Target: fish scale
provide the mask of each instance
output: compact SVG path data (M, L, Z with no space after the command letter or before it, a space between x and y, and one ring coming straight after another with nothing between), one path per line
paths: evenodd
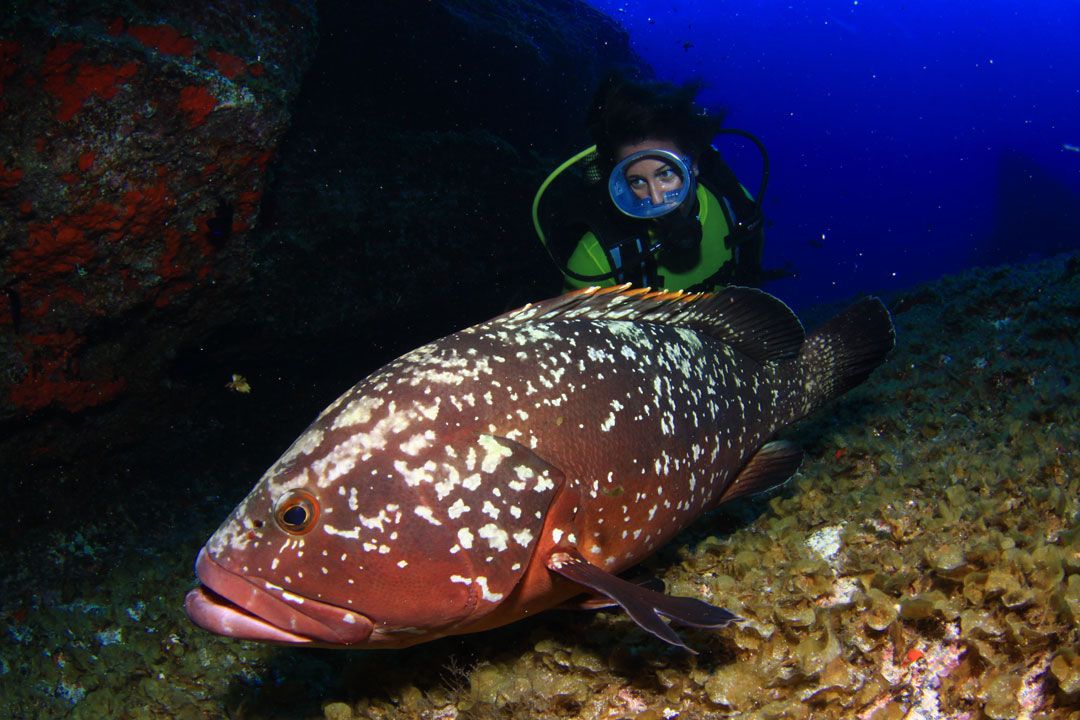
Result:
M559 603L586 589L608 595L648 631L674 644L683 644L658 615L689 625L721 627L735 616L698 600L671 597L626 584L614 576L652 553L706 510L725 500L782 483L796 469L802 451L771 439L776 431L866 377L893 345L891 320L879 301L866 300L805 341L801 324L781 302L760 291L737 287L713 296L623 289L584 290L502 315L409 352L357 384L326 409L271 469L212 537L196 563L202 586L188 595L187 609L194 621L209 630L245 639L338 646L398 647L504 624Z

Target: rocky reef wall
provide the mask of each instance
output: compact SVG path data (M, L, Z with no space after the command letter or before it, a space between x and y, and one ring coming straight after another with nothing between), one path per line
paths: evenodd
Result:
M555 291L555 275L531 232L528 203L542 176L583 138L582 119L591 90L610 65L635 63L626 37L612 22L578 2L350 2L203 0L197 3L133 2L18 2L0 21L0 465L21 510L12 527L86 511L77 496L102 497L213 474L223 462L262 463L258 444L276 447L326 401L392 355L529 298Z
M155 383L170 349L198 334L209 308L229 307L228 297L246 282L251 261L250 233L257 221L268 165L289 122L289 106L316 46L314 3L301 1L262 3L222 0L198 3L29 3L4 19L0 39L0 261L0 328L5 340L0 358L0 421L21 418L46 410L75 413L108 404L121 394Z

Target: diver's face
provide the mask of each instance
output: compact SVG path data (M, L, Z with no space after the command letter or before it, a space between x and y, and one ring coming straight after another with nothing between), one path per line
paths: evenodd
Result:
M683 185L683 178L672 166L661 158L646 156L628 166L625 171L627 185L638 199L650 199L653 204L658 206L664 203L665 193L680 189ZM669 151L681 157L684 155L681 150L673 141L661 139L648 139L635 144L620 146L616 153L616 163L637 152L660 149Z

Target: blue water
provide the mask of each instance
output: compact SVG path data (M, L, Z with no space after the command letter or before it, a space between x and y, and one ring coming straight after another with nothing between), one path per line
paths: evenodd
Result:
M634 48L662 79L680 82L699 76L709 85L698 99L729 108L727 124L758 134L770 151L772 171L765 207L771 225L767 235L767 267L793 261L800 276L773 283L768 289L796 306L841 299L857 293L900 288L973 265L1022 261L1080 246L1080 3L1064 1L951 3L925 0L910 2L663 2L591 0L592 5L616 19L628 31ZM719 145L747 187L756 188L761 167L755 150L731 138Z

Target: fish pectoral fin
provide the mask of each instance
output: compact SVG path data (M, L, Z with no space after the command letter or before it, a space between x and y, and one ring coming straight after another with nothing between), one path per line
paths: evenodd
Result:
M570 610L597 610L614 608L620 606L616 601L606 596L593 592L573 598L557 606L557 609ZM663 594L664 584L662 580L651 574L636 574L631 576L620 578L638 587Z
M694 598L669 596L629 582L590 564L575 551L557 550L551 554L547 561L547 567L552 571L574 582L609 598L624 609L631 618L646 631L664 641L696 654L660 616L666 617L679 624L703 628L722 628L740 619L735 615L724 609Z
M771 489L785 483L796 472L803 458L803 450L797 445L788 441L774 441L765 444L754 454L717 501L717 505L728 502L739 497L751 495Z

